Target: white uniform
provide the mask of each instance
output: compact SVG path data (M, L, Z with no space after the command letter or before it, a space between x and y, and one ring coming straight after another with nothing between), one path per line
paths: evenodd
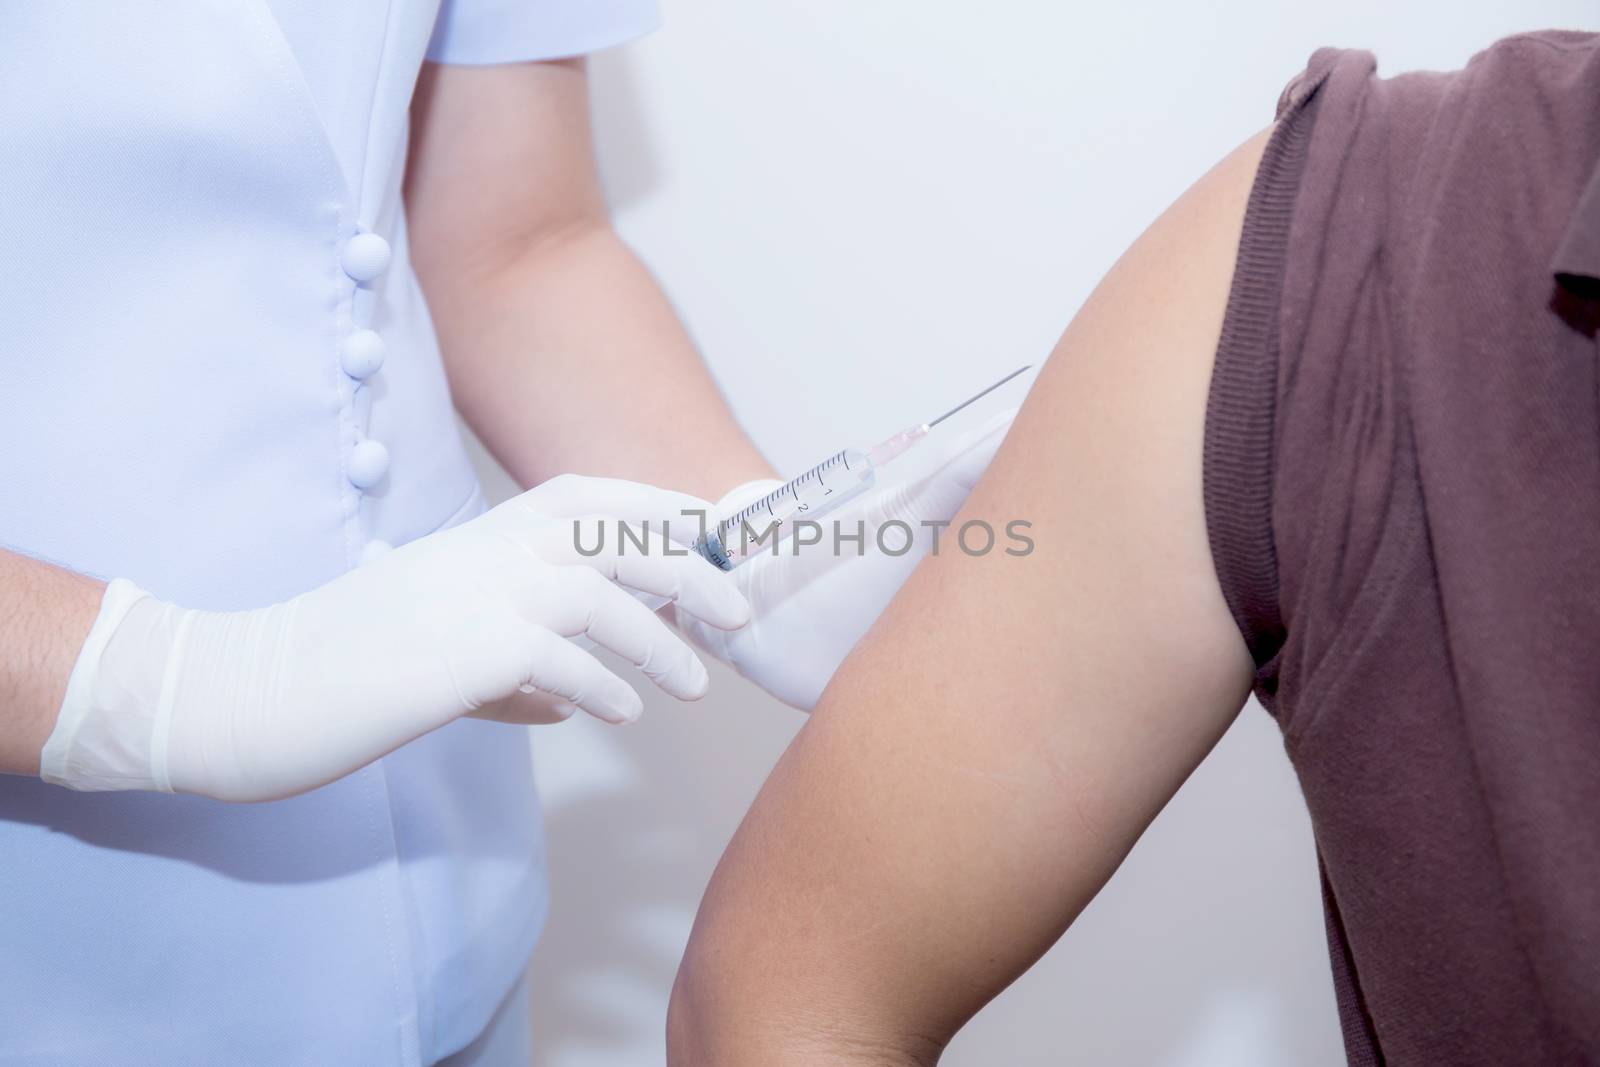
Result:
M474 515L483 505L454 424L436 342L408 255L400 199L409 101L422 57L477 64L571 55L616 43L654 26L653 0L392 0L17 0L0 6L0 544L93 574L126 577L161 597L192 607L231 609L269 604L325 582L375 552ZM17 776L0 780L0 1063L427 1064L471 1042L523 970L545 912L541 842L527 750L496 726L462 721L332 786L289 801L244 807L160 794L76 793Z

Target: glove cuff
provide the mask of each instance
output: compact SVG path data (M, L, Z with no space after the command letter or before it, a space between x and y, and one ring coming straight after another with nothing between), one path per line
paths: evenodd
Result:
M161 615L159 602L131 582L119 578L108 584L97 616L75 662L54 727L40 754L40 777L47 782L80 790L155 789L150 757L166 657L164 648L152 656L142 646L137 656L109 656L113 642L133 613ZM147 646L160 628L158 619L151 619L155 626L142 625L123 637ZM107 668L111 659L121 659L123 666Z

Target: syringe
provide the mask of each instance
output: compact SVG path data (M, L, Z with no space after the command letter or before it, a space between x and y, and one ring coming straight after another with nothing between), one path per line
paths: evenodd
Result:
M774 552L800 521L815 521L874 486L877 468L902 455L928 435L932 428L1029 369L1026 364L933 420L904 429L869 449L846 448L735 513L721 519L694 542L692 548L717 567L729 572L762 551Z

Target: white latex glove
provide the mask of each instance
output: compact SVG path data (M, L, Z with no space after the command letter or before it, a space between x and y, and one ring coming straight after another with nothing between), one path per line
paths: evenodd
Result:
M751 605L751 623L733 634L712 629L678 611L677 624L700 646L785 703L809 712L844 658L875 621L938 536L940 552L957 551L955 530L923 527L922 522L947 522L954 517L989 463L1016 414L1013 408L947 445L933 472L908 482L879 485L845 507L819 520L828 532L823 543L799 548L786 541L775 555L765 550L731 572ZM892 556L879 550L876 532L893 519L907 523L916 539L904 555ZM740 487L720 500L712 514L726 516L783 484L765 480ZM865 547L860 554L848 543L840 555L833 552L832 533L834 521L850 535L864 521ZM897 549L905 540L899 528L885 533L886 544ZM937 438L930 438L920 449L938 449Z
M677 634L627 590L665 597L709 628L743 626L749 607L727 576L694 554L665 554L656 524L651 552L584 557L576 551L574 521L641 524L708 507L695 498L624 481L567 476L552 480L458 527L415 541L306 594L267 608L229 613L195 611L163 603L126 581L113 581L69 680L62 710L40 757L43 779L82 790L143 789L193 793L237 802L282 798L329 782L464 714L516 722L556 722L579 708L609 722L630 722L642 712L634 689L567 638L581 635L633 662L662 689L683 700L699 699L708 687L704 666Z

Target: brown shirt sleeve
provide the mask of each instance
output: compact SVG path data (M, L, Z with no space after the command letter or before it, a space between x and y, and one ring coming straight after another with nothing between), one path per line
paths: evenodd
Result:
M1278 719L1310 809L1324 872L1336 981L1351 1061L1469 1064L1600 1061L1600 715L1600 398L1594 330L1561 308L1550 268L1600 158L1600 38L1556 32L1506 39L1459 71L1378 78L1367 53L1320 50L1286 92L1250 201L1209 399L1204 466L1206 512L1215 562L1228 604L1258 664L1258 694Z
M1249 201L1210 389L1206 424L1203 475L1206 510L1214 559L1228 605L1269 688L1274 672L1265 670L1283 645L1283 624L1278 602L1277 559L1271 525L1273 456L1281 309L1290 239L1303 172L1326 81L1343 59L1340 83L1362 80L1373 64L1362 54L1323 49L1286 88L1278 103L1276 125L1263 155Z

